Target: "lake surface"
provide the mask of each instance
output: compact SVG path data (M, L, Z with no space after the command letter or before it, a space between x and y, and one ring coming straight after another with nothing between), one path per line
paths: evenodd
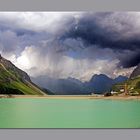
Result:
M16 98L4 99L0 99L0 128L140 128L140 100L113 100L93 99L46 99Z

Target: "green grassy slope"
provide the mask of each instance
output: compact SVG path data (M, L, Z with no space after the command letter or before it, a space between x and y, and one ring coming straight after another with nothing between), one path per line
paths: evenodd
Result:
M129 79L127 82L129 89L132 89L130 90L136 92L140 93L140 76L137 77L132 79Z
M32 95L47 95L32 83L29 83L31 82L24 80L26 81L23 81L21 75L19 75L16 71L16 70L11 69L7 69L1 62L0 65L0 94L10 93L13 94L17 94Z
M127 90L130 95L140 95L140 76L138 77L136 77L132 79L132 78L127 80L127 81L117 85L117 84L112 87L113 92L114 91L117 91L119 94L120 92L121 94L120 89L124 89L125 84L127 86Z

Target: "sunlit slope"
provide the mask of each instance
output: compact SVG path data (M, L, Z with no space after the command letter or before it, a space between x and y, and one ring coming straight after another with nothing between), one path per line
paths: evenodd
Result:
M112 89L113 91L117 91L118 93L122 93L121 90L122 89L126 89L128 94L136 95L140 95L140 77L139 76L132 79L129 78L126 82L121 82L123 83L113 85Z
M127 84L129 88L133 91L138 92L140 93L140 76L139 76L137 77L136 77L127 81Z
M46 93L44 92L31 81L29 76L23 71L19 69L15 66L9 61L1 57L0 58L0 94L13 94L30 95L46 95Z

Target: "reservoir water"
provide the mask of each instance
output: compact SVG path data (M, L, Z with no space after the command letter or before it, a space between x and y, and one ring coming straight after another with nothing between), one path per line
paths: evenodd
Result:
M36 98L38 99L24 98L10 98L8 99L4 98L0 100L0 128L140 128L140 100L113 100L93 99L42 99Z

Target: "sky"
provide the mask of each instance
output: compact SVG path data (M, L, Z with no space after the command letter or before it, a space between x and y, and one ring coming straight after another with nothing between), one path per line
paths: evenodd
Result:
M16 66L25 71L32 77L47 76L58 79L66 79L70 77L84 81L89 81L94 74L105 74L110 77L114 78L120 75L124 75L129 77L134 68L140 63L140 12L0 12L0 52L2 56L14 63Z

